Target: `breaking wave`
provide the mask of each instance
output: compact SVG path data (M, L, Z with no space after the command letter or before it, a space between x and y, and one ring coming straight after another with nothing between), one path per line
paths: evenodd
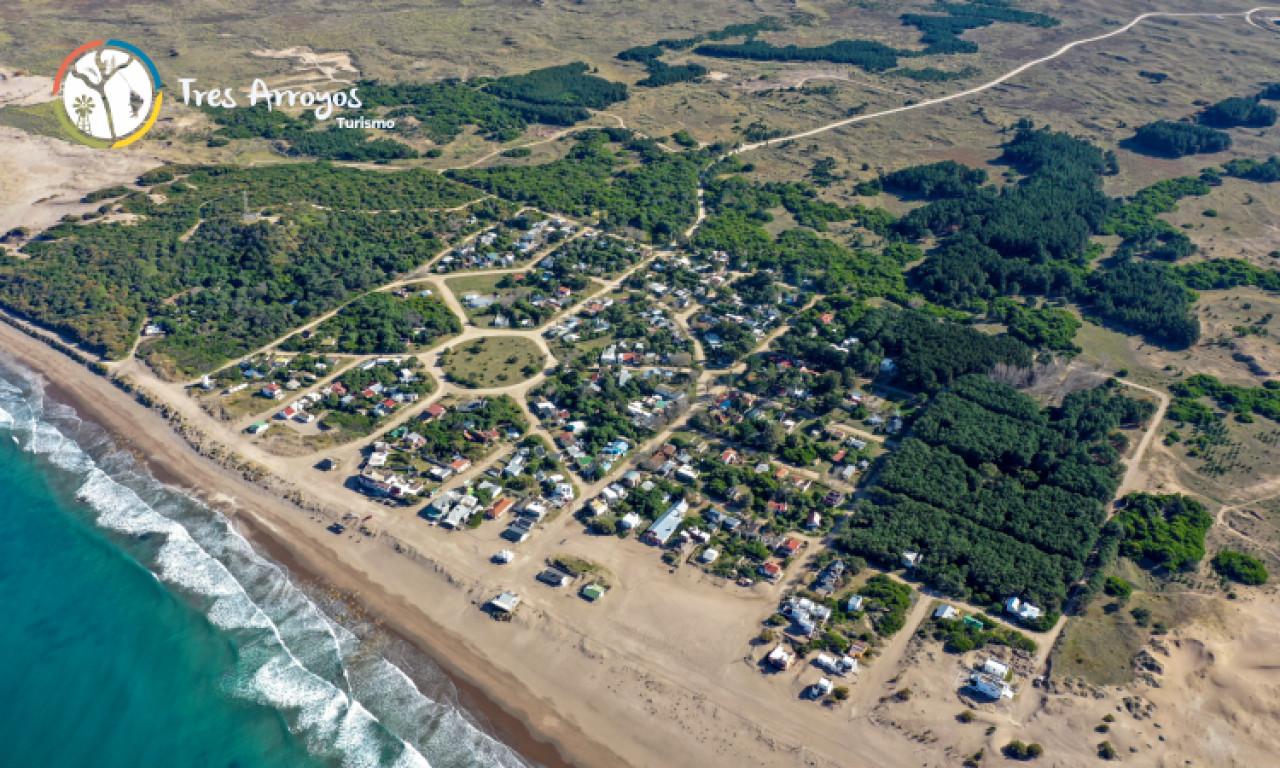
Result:
M311 753L341 768L525 768L530 764L487 732L456 701L456 690L436 667L390 638L362 639L333 619L293 583L284 569L257 553L220 513L152 478L131 455L118 449L101 429L79 419L71 409L47 400L35 378L11 363L0 361L0 432L8 432L25 451L44 458L93 512L95 522L160 580L193 604L230 640L237 654L234 667L221 683L226 695L277 709ZM384 657L394 651L414 673L414 679Z

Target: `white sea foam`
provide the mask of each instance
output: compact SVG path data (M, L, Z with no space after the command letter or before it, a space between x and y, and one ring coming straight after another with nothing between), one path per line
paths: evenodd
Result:
M477 726L452 700L452 689L445 683L442 696L429 697L397 666L363 648L360 638L328 617L296 587L280 567L262 557L217 512L152 480L128 455L115 449L103 434L91 430L66 409L49 408L32 380L0 367L0 429L11 431L25 450L43 457L79 482L77 497L95 511L97 525L141 543L135 555L161 580L197 604L212 623L235 641L238 660L223 685L230 695L278 709L309 750L346 768L520 768L528 763Z

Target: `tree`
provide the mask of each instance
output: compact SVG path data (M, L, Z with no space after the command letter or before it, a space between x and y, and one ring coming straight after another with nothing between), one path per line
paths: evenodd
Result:
M1265 583L1268 578L1267 570L1261 561L1247 554L1229 550L1223 550L1214 557L1211 563L1215 571L1222 577L1242 584L1255 586Z
M1127 599L1132 594L1133 588L1128 582L1121 578L1112 576L1106 578L1104 589L1106 594L1123 599Z

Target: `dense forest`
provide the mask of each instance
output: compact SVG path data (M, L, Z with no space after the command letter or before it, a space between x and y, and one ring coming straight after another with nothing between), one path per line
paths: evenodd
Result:
M397 295L384 292L371 292L353 302L309 332L292 335L280 344L282 350L312 352L319 351L361 354L397 354L429 346L442 337L462 332L461 323L446 304L428 292Z
M396 133L420 134L440 145L453 141L467 125L474 125L484 137L497 141L516 140L532 122L569 127L590 117L590 109L603 109L628 97L625 84L609 81L589 73L587 64L579 62L488 80L393 84L365 80L356 85L363 110L387 109L386 118L397 121ZM208 108L205 112L221 127L215 135L227 138L264 138L285 143L288 154L343 161L374 161L417 157L417 151L392 138L372 138L364 129L342 128L334 124L321 131L310 112L296 118L284 112L259 106L234 109Z
M930 203L912 211L892 225L897 232L910 239L937 236L939 244L912 273L911 284L929 300L945 306L981 310L985 303L1007 295L1035 295L1070 298L1087 304L1095 315L1143 333L1170 347L1185 347L1199 339L1199 322L1190 312L1191 295L1172 272L1162 265L1129 261L1137 250L1135 241L1104 271L1089 271L1089 242L1093 236L1139 220L1155 232L1145 250L1175 258L1192 250L1190 241L1152 223L1159 201L1153 193L1117 213L1116 203L1102 193L1100 174L1115 169L1115 157L1084 141L1020 121L1000 158L1025 175L1015 186L978 186L962 168L939 164L892 173L906 189L930 189Z
M465 227L464 214L449 216L427 209L453 207L478 198L478 193L423 170L381 173L317 164L288 164L236 170L224 167L162 169L150 179L174 179L153 188L163 203L137 192L111 205L137 218L129 223L102 221L60 224L23 248L27 258L5 257L0 264L0 302L96 351L116 358L130 350L145 317L151 317L166 330L154 348L187 373L211 369L278 336L360 293L426 261L442 247L440 236ZM242 217L242 193L253 211L267 215L246 221Z
M1204 537L1213 521L1212 517L1198 501L1181 495L1154 495L1136 492L1125 497L1123 510L1115 518L1124 531L1120 549L1122 554L1143 564L1177 570L1193 568L1205 555Z
M1119 427L1145 422L1155 410L1151 402L1132 400L1109 385L1067 396L1060 408L1044 410L1018 391L977 375L957 378L948 391L935 397L917 421L913 434L887 461L870 492L870 500L861 504L838 546L887 567L897 567L903 551L914 550L924 555L915 573L946 593L988 606L1017 595L1055 613L1080 575L1106 518L1105 505L1118 487L1122 465L1114 443Z
M515 167L507 166L449 171L448 176L503 197L543 209L578 216L601 214L603 227L617 232L629 228L646 234L655 240L668 240L693 221L695 214L699 173L723 147L716 145L699 150L672 153L661 150L653 140L639 137L626 129L585 130L574 137L575 143L565 158L540 165Z
M319 159L358 162L380 161L418 157L417 151L405 144L390 138L370 138L369 132L359 128L341 128L334 122L322 131L311 113L304 113L303 117L295 118L282 111L270 110L264 105L232 109L206 108L205 113L220 127L214 134L225 138L262 138L281 142L287 146L286 155L307 156Z

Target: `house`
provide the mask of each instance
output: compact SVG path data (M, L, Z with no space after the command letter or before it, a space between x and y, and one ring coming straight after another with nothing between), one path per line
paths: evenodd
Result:
M449 468L455 473L460 473L465 471L471 467L472 463L469 459L463 458L459 458L449 464Z
M776 554L780 557L792 557L798 553L802 546L801 542L797 539L793 537L787 537L780 543L776 549Z
M942 605L934 611L933 618L936 620L953 620L958 616L958 612L952 605Z
M514 505L515 501L510 497L500 499L491 506L485 513L486 518L491 519L501 519Z
M863 597L855 594L849 597L846 604L845 611L850 614L858 612L862 609Z
M796 654L785 646L779 645L774 648L766 657L769 664L779 670L785 670L789 669L796 659Z
M502 536L507 539L514 542L519 543L526 541L530 536L533 528L536 522L529 518L522 518L515 521L503 532Z
M633 512L623 516L619 522L620 527L626 530L630 530L636 527L639 523L641 519L639 515Z
M821 677L810 689L810 696L814 699L818 699L831 693L833 689L833 683L829 678Z
M1014 694L1013 689L1004 679L982 672L975 672L970 679L970 686L986 697L997 700L1007 698L1012 699Z
M822 498L825 505L831 508L836 508L842 504L844 500L844 494L836 490L831 490Z
M700 563L709 564L714 562L719 558L720 553L717 549L708 547L708 548L704 550L698 558Z
M645 537L649 542L659 546L665 546L681 525L689 508L688 501L682 500L671 506L661 517L659 517L645 533Z
M918 566L922 559L923 555L920 553L909 550L902 553L902 565L906 568L914 568Z
M268 430L269 426L266 422L257 422L250 426L247 431L251 434L258 435Z
M1037 606L1021 600L1015 596L1009 598L1005 605L1006 612L1017 616L1019 620L1025 622L1037 620L1043 615L1043 610Z
M776 581L783 575L783 569L780 563L774 560L768 560L760 566L759 570L762 576L771 581Z
M1010 667L1006 664L996 659L988 657L985 661L981 671L1003 680L1008 679L1010 672Z
M675 472L675 478L685 483L692 483L699 477L700 473L688 463L677 468Z
M587 503L587 509L592 517L598 517L607 513L609 508L609 504L604 498L596 498Z
M590 602L595 602L603 596L607 590L601 585L594 582L583 587L580 593L583 598Z
M282 387L277 383L272 382L261 389L261 394L265 397L275 400L283 399L285 393Z
M434 466L429 470L428 474L434 479L442 482L453 475L453 470L446 466Z
M835 475L837 479L847 483L852 481L857 474L857 469L851 465L847 465L836 470Z
M521 598L513 592L508 591L502 593L490 601L489 604L494 610L504 613L510 613L514 612L521 602Z
M568 585L572 577L568 574L556 568L549 568L538 574L537 579L551 586L559 588Z
M722 464L729 465L736 465L740 463L740 458L738 453L735 449L729 448L722 452L719 458Z
M622 483L629 489L633 489L638 486L641 481L642 477L638 471L631 470L622 475Z
M862 658L869 649L869 645L867 643L859 641L853 641L847 654L850 658L855 659Z

